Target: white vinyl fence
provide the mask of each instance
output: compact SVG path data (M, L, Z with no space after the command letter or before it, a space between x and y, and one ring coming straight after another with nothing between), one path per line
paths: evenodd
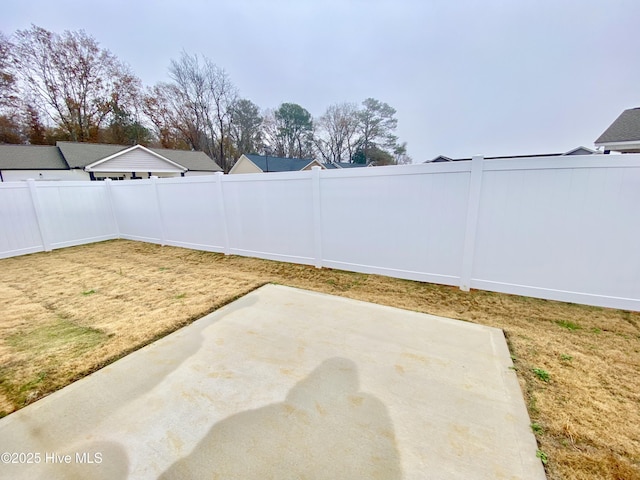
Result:
M491 160L475 157L472 161L389 167L298 172L157 179L114 182L21 182L0 184L0 258L116 238L128 239L340 269L485 290L640 311L640 154L526 158Z

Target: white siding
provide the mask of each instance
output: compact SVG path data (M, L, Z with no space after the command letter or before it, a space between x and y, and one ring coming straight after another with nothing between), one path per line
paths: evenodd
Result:
M187 173L186 171L184 177L200 176L215 175L216 172L206 171L188 171Z
M172 172L180 172L184 170L151 154L141 149L135 149L125 153L99 164L90 169L95 172L140 172L144 173L149 172L167 173Z
M70 170L2 170L2 177L4 182L8 182L21 181L30 179L41 180L89 180L90 178L89 173L79 169L74 169Z

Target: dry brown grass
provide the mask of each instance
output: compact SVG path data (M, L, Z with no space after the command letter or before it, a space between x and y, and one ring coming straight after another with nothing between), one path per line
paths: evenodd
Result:
M540 446L548 457L547 472L549 479L640 479L640 314L478 291L462 292L456 288L353 273L252 259L125 241L113 241L9 259L0 260L0 362L0 409L6 414L190 322L265 283L272 282L498 327L505 331ZM535 376L533 368L545 369L550 378L547 383Z

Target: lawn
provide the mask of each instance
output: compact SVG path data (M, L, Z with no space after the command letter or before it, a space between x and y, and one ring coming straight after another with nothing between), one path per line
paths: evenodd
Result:
M539 444L549 479L640 479L640 313L576 305L480 291L462 292L456 288L368 275L119 240L0 260L0 415L8 414L177 329L264 284L271 282L503 328L505 333Z

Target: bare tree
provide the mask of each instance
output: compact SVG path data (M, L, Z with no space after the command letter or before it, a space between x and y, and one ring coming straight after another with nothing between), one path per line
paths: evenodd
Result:
M56 126L64 132L69 139L76 141L96 140L100 128L107 120L117 101L122 108L135 97L140 88L140 81L109 51L99 47L98 42L81 30L76 32L65 31L62 35L55 34L33 24L30 30L17 30L15 48L16 70L23 89L31 104L52 120Z
M17 103L18 96L15 73L12 62L13 58L13 52L14 46L4 34L0 31L0 109L11 108L15 108Z
M350 103L343 103L330 106L322 116L318 120L315 131L314 140L317 148L325 162L351 162L354 154L359 142L359 137L360 119L357 105Z
M180 130L192 149L203 151L214 159L216 152L215 144L217 139L213 117L212 96L209 83L210 69L216 67L205 59L202 66L198 56L192 56L183 51L179 60L171 60L169 74L174 83L163 86L165 93L165 100L168 104L168 108L173 114L176 129Z
M262 130L263 138L263 142L262 153L275 156L282 157L286 157L286 148L284 139L280 134L277 120L273 109L266 109L263 113L263 126Z
M233 108L238 96L236 87L232 83L228 74L222 69L215 66L209 69L209 86L213 102L214 115L216 123L218 138L218 153L217 157L221 166L225 172L229 171L233 165L234 161L230 151L231 140L230 136Z
M205 137L198 118L195 114L193 109L185 102L184 97L176 85L167 83L159 83L147 90L143 98L143 111L154 126L161 145L166 148L186 148L194 150L204 151L211 156L213 148L208 149L204 141Z
M148 91L144 101L144 111L156 128L161 141L167 143L175 143L175 135L179 136L191 149L203 151L213 158L227 171L231 168L233 160L230 134L234 103L237 97L237 92L227 73L207 58L183 52L178 60L171 60L169 72L172 82L158 84Z

